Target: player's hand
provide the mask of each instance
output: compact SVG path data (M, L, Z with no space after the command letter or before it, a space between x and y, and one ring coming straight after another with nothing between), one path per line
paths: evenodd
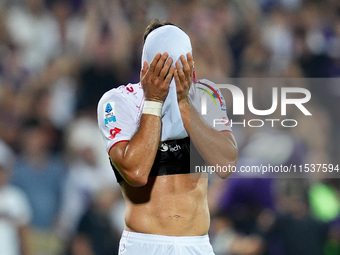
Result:
M162 53L164 54L157 53L151 63L149 67L146 61L143 64L141 75L141 83L143 87L145 98L147 100L162 102L164 102L169 90L169 85L174 73L174 68L170 68L173 60L170 56L168 59L168 53Z
M193 70L194 62L191 53L189 53L191 52L187 53L186 58L184 55L180 56L181 64L182 62L183 70L182 68L179 62L180 61L176 61L176 69L174 73L175 83L176 83L177 95L178 103L184 102L188 103L189 101L189 90L192 82L193 74Z

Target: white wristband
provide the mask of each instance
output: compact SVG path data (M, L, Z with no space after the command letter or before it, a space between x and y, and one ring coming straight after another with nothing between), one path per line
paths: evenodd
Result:
M142 113L145 114L150 114L155 115L161 117L163 103L155 101L150 101L146 100L144 103L144 105Z

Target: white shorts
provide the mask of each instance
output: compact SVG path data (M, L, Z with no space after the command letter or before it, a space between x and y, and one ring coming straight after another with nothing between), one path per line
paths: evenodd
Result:
M179 255L214 255L213 249L209 241L208 235L200 236L169 236L149 234L139 233L126 231L124 230L120 241L119 250L119 255Z

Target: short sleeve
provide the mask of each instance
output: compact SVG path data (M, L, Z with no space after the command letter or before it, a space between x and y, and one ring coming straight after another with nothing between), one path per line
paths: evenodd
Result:
M220 90L216 88L214 83L208 80L204 79L199 81L195 84L192 85L191 92L191 100L194 106L199 113L204 122L209 126L213 128L218 131L227 131L232 132L227 112L226 103L224 98Z
M138 110L136 106L132 105L133 102L128 101L121 93L112 90L104 94L104 95L99 102L97 110L98 125L105 142L107 151L109 154L110 149L116 144L123 141L129 141L132 137L136 131L138 127L138 121L136 121L137 111Z

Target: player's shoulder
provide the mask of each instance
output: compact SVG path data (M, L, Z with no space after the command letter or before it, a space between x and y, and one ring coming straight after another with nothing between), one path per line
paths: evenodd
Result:
M216 86L216 82L215 84L213 81L206 79L200 79L195 82L191 88L192 91L191 92L197 96L201 96L206 93L210 95L215 97L216 95L221 96L222 96L219 90Z
M197 80L194 84L194 87L192 93L192 97L196 103L196 104L200 104L203 96L206 96L207 100L206 102L212 104L217 106L215 107L221 107L222 111L226 111L226 103L223 95L221 91L215 82L212 81L207 79L199 79L201 80Z
M197 85L195 86L200 86L204 85L202 86L208 86L206 85L210 86L214 86L215 87L216 85L217 84L212 81L207 79L199 79L195 84Z
M204 93L208 93L208 91L214 92L218 90L216 87L216 85L213 81L206 79L200 79L196 81L195 82L191 88L192 92L193 92L198 95L200 95Z
M201 80L197 80L195 84L195 87L198 88L208 88L210 89L211 87L215 89L216 89L216 83L210 80L206 79L199 79Z
M109 102L115 102L116 104L120 104L122 103L130 105L131 104L138 104L141 99L143 96L143 91L142 87L140 83L130 83L126 85L122 85L116 88L114 88L110 90L105 93L104 94L99 101L98 106L106 104Z

